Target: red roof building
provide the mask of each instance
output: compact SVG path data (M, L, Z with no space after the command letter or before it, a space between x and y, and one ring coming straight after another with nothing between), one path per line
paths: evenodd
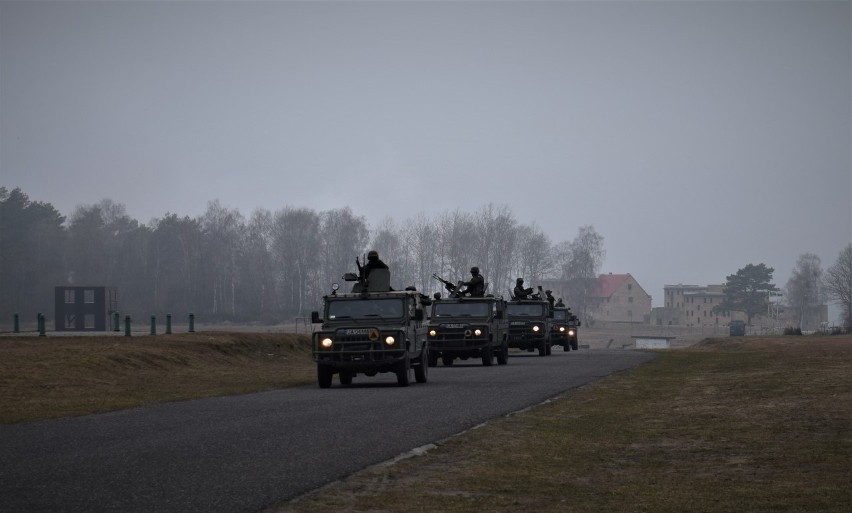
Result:
M614 274L610 273L599 275L596 289L589 295L589 306L590 312L596 320L615 322L646 323L650 322L650 317L652 306L651 298L630 274Z

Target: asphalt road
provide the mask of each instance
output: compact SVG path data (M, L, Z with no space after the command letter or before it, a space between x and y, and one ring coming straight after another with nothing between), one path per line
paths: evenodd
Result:
M619 350L588 350L566 353L557 347L549 358L526 352L511 356L507 366L482 367L478 360L467 360L471 364L431 368L428 382L399 388L394 375L357 376L352 386L342 388L336 379L333 388L322 390L314 386L229 397L181 402L104 414L42 422L0 426L0 512L24 512L253 512L292 498L354 472L493 419L543 401L562 392L650 360L653 354Z

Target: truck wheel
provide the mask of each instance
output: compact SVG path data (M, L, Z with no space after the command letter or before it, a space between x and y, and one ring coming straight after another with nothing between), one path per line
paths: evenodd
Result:
M342 385L351 385L353 380L353 373L350 371L345 371L341 370L339 373L339 380Z
M452 366L454 358L453 356L449 355L442 355L442 362L444 366Z
M498 365L506 365L508 362L508 347L506 343L501 346L501 350L496 354Z
M409 386L410 382L409 378L410 362L407 356L403 361L399 362L396 372L397 379L399 387L405 387Z
M493 360L493 354L492 347L489 345L481 350L481 357L483 366L492 366Z
M428 348L424 348L424 349L419 360L419 364L414 367L415 374L415 378L417 383L426 383L428 376L428 362L430 355Z
M571 344L572 349L576 351L577 349L578 351L578 341L576 340L574 340Z
M320 388L327 388L331 387L333 375L334 373L332 368L328 366L324 365L318 365L317 370L318 384Z
M565 352L571 351L570 350L571 345L570 344L567 340L565 343L564 341L563 348Z
M547 355L551 355L552 353L552 345L549 341L546 345L546 353Z
M538 350L539 356L546 356L547 354L547 345L546 340L542 340L538 346Z

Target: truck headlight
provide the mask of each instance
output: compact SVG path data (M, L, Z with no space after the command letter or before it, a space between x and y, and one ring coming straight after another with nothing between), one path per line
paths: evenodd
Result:
M574 330L572 329L573 330L569 330L568 333L569 336L574 336L575 334Z
M321 347L325 349L329 349L331 348L333 344L333 340L331 338L325 337L327 338L322 339L320 343Z
M559 330L560 332L564 332L565 331L565 327L561 326L560 325Z
M437 331L434 329L430 329L428 333L429 335L429 336L433 337L437 336Z
M477 337L482 335L482 330L477 328L477 329L474 330L474 335L477 336Z
M538 332L540 329L538 325L536 325L532 327L532 331L534 332Z
M394 345L396 341L394 337L392 336L387 336L385 339L385 341L386 345L391 346L393 346Z

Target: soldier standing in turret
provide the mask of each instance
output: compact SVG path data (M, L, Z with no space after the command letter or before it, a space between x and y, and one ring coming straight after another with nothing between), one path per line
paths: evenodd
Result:
M481 275L478 266L473 266L470 271L472 275L470 280L461 284L466 287L464 293L468 294L472 297L483 297L485 292L485 286L484 277Z
M533 288L524 288L523 286L524 282L523 278L517 278L515 287L513 292L513 296L517 299L526 299L533 292Z
M369 277L370 272L374 269L389 269L389 267L380 259L377 250L370 250L367 255L367 261L363 267L363 269L360 263L356 257L356 263L358 266L359 272L363 272L364 278Z

